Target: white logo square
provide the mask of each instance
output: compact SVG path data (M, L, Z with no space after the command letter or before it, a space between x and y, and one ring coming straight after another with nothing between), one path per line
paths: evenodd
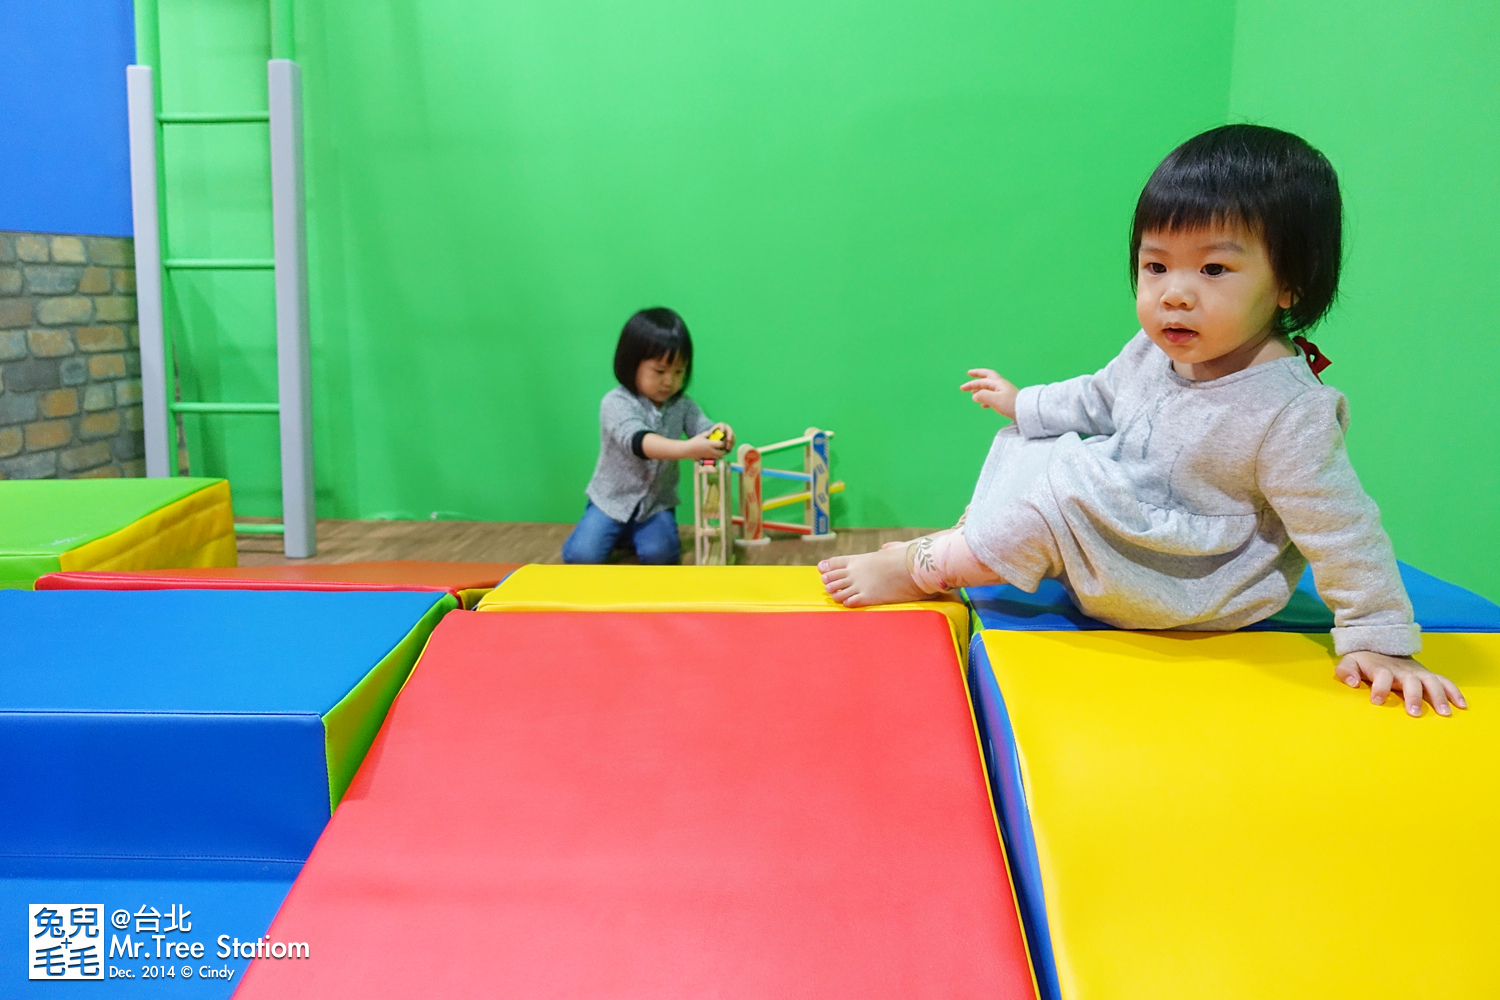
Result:
M105 910L103 904L57 903L28 904L28 971L30 980L104 980L105 938Z

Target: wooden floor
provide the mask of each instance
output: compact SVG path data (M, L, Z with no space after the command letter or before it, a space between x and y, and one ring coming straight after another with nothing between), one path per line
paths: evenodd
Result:
M561 545L571 531L573 524L504 522L426 521L369 521L323 519L318 521L318 555L300 562L329 563L380 560L418 560L561 563ZM835 539L814 543L795 538L778 538L761 547L741 550L741 563L768 565L807 565L831 555L871 551L887 541L912 539L933 530L920 528L840 528ZM246 566L276 565L292 561L282 556L280 536L238 535L239 564ZM683 529L684 563L692 563L693 538L691 528ZM264 519L241 518L240 522L253 522Z

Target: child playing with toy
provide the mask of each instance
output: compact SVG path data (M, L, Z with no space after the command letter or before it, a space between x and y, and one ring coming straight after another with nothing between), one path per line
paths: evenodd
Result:
M1416 662L1421 637L1377 508L1362 488L1345 450L1347 400L1317 377L1327 361L1300 333L1322 319L1336 295L1341 256L1341 201L1336 174L1324 156L1295 135L1262 126L1230 125L1205 132L1175 149L1151 175L1136 206L1130 254L1141 331L1099 373L1020 389L991 369L973 369L962 388L978 403L1015 421L996 435L965 516L954 529L868 554L820 562L828 594L850 607L905 601L957 587L1006 582L1032 592L1043 577L1059 577L1083 612L1120 628L1230 631L1266 618L1285 606L1305 565L1310 563L1319 593L1335 612L1336 676L1353 688L1367 680L1375 705L1399 687L1410 715L1420 716L1424 696L1441 716L1467 705L1455 684Z
M619 384L604 396L600 406L601 441L599 458L586 491L588 500L582 518L562 547L565 563L604 563L618 543L631 543L642 565L680 563L680 544L675 515L678 500L679 459L719 459L734 445L733 431L727 424L710 422L696 403L683 393L692 375L693 345L683 318L669 308L651 308L636 313L624 325L615 351L614 372Z

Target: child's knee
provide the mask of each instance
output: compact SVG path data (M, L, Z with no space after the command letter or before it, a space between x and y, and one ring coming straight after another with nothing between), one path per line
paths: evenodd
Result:
M600 513L591 509L586 511L583 517L563 544L561 553L564 562L570 564L601 564L606 562L620 534L619 530L610 530L616 526Z
M636 552L640 563L644 565L669 565L679 563L681 558L681 548L679 540L674 536L659 538L637 539Z
M634 541L637 557L643 565L666 565L680 563L681 546L674 516L669 513L656 517L636 531Z
M598 538L585 536L582 532L575 530L562 545L562 561L567 564L601 564L606 561L613 546L601 545Z

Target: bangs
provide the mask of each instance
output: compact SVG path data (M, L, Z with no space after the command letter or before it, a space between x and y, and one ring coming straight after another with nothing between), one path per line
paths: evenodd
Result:
M1138 245L1141 238L1150 232L1179 233L1218 228L1244 228L1259 234L1263 231L1259 213L1231 193L1215 190L1207 186L1166 186L1154 191L1149 185L1142 194L1136 210L1134 241Z
M684 348L680 337L668 336L659 338L651 337L644 339L640 346L642 361L662 361L670 365L679 361L687 362L687 353Z

